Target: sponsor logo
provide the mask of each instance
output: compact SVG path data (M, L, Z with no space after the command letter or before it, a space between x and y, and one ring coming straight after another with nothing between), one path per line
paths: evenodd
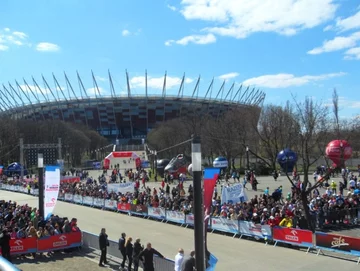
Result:
M63 235L59 237L59 241L57 241L53 242L53 247L59 247L66 246L67 244L67 239L65 235Z
M345 246L349 246L349 242L348 244L343 237L337 237L339 238L334 237L332 242L331 243L331 247L334 248Z
M292 230L290 233L293 235L285 235L285 240L296 242L299 242L299 239L297 235L298 234L296 230Z
M11 246L11 251L13 252L20 251L24 251L24 249L23 242L21 240L17 240L13 243L15 243L15 246Z

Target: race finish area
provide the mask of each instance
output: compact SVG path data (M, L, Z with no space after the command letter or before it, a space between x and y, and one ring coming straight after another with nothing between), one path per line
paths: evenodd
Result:
M212 234L208 233L208 244L210 252L214 254L219 260L217 265L216 270L233 270L248 269L261 271L266 270L288 271L290 266L292 270L317 270L321 271L338 269L346 271L355 269L354 262L330 257L317 257L316 254L306 254L305 252L292 249L270 246L263 243L233 238L219 234ZM142 243L151 242L154 248L168 258L173 259L176 254L179 247L184 248L186 256L192 250L194 245L193 236L193 230L145 219L92 208L58 201L54 213L61 216L74 217L78 218L78 224L81 230L90 232L95 234L99 234L101 227L106 227L109 239L118 240L122 232L134 238L141 238ZM38 198L18 193L0 191L1 199L15 201L21 204L28 204L36 208L38 204Z

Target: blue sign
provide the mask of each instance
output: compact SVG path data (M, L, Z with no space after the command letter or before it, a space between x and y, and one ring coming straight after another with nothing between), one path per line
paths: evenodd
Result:
M287 149L282 150L277 156L277 161L281 167L284 172L292 172L297 161L297 154L293 151L287 148Z

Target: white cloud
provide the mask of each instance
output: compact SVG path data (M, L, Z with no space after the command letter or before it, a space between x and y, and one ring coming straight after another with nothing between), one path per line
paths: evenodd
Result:
M86 91L88 95L93 96L99 96L99 91L100 93L101 94L105 94L106 92L103 88L99 87L98 89L93 87L94 88L88 88Z
M25 32L20 32L16 31L12 33L13 35L21 39L26 39L28 37L27 34L23 33Z
M5 33L6 32L10 32L10 28L4 28Z
M96 76L95 75L95 79L102 82L106 82L108 79L106 77Z
M176 44L182 45L184 46L189 44L190 43L198 44L205 45L203 44L208 44L216 42L216 37L212 34L208 34L206 35L194 35L186 36L181 39L177 40L169 40L165 42L166 47L167 46L170 46L175 43Z
M147 80L147 84L149 88L156 89L162 89L164 84L164 76L160 77L152 77L148 76ZM136 88L145 88L145 82L146 78L143 76L135 76L137 77L132 77L130 80L131 87ZM169 89L180 85L183 78L177 77L166 76L166 87ZM189 83L188 84L193 82L193 79L189 78L185 78L185 83Z
M48 52L56 52L60 50L60 47L56 44L46 42L42 42L37 44L36 49L37 51Z
M293 86L300 86L308 84L313 82L325 80L336 77L343 76L346 74L342 72L334 73L318 75L312 76L314 75L308 75L297 77L292 74L285 74L265 75L248 79L243 82L244 85L254 85L259 87L274 88L285 88Z
M322 46L321 47L317 47L307 52L309 54L315 55L324 53L336 51L353 47L355 46L358 40L360 40L360 31L354 33L349 36L343 37L345 36L340 36L336 37L332 40L324 41Z
M338 103L340 107L353 108L360 109L360 101L355 101L352 99L351 99L344 97L340 96L338 99ZM328 99L327 103L325 105L329 107L333 106L333 102L332 99Z
M360 28L360 11L357 12L357 13L353 15L346 18L338 18L336 22L336 29L338 29L341 31L345 31L349 30L356 29Z
M333 30L333 26L331 25L327 25L323 30L324 32L328 31Z
M0 45L0 51L5 51L9 49L9 47L5 45L1 44Z
M219 35L237 38L244 38L253 33L260 32L275 32L284 35L293 35L304 29L309 29L325 23L333 18L338 7L335 0L301 0L295 1L291 0L276 0L276 5L273 0L254 0L250 1L246 0L181 0L182 7L181 12L186 20L199 20L207 22L209 26L202 30Z
M224 74L219 76L218 78L222 80L227 80L225 81L238 77L239 75L239 73L235 72L231 72L231 73Z
M350 60L360 60L360 47L355 47L350 49L345 52L345 57L343 58Z
M176 7L168 4L167 7L173 11L176 11L178 9Z
M33 92L39 95L43 93L44 95L45 93L45 95L50 93L51 92L47 89L43 88L41 88L41 92L39 88L34 85L28 85L22 84L24 85L20 85L21 89L27 92ZM41 96L40 100L42 98Z
M131 34L129 30L126 29L122 31L122 36L125 36L123 37L128 36Z

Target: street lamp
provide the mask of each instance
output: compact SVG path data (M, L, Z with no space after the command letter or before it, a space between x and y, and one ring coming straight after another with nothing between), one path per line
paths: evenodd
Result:
M249 148L250 147L246 146L246 152L247 166L247 170L250 170L249 157Z
M38 178L39 196L39 214L42 220L43 218L44 220L44 162L43 155L42 153L38 153Z
M155 180L157 180L157 152L155 149L154 154L154 159L155 173Z

